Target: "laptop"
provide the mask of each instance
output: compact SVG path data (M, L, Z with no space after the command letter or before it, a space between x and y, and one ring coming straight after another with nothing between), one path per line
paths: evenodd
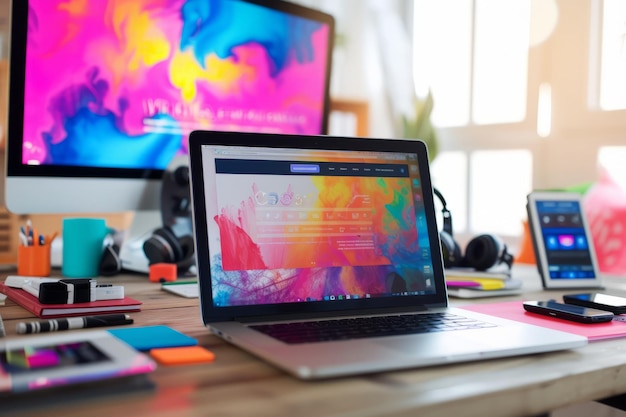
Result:
M587 339L580 336L449 307L435 213L427 150L422 141L206 131L193 131L189 137L190 177L202 322L216 335L301 379L317 379L567 349L586 345Z

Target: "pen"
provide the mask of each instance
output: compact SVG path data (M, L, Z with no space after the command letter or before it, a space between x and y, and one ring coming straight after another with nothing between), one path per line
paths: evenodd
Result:
M27 219L26 223L25 234L27 237L27 239L30 235L31 231L32 223L30 219Z
M22 229L19 234L19 238L22 245L24 246L28 246L28 239L25 233L22 227Z
M103 315L79 317L74 317L59 319L54 319L42 321L24 322L16 324L16 332L19 334L24 334L59 331L66 330L98 327L124 325L134 323L128 314L111 314L109 315Z

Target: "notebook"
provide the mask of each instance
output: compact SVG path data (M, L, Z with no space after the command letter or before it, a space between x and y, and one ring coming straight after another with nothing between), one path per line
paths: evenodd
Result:
M35 315L42 318L53 318L111 313L126 312L133 312L141 310L142 302L136 299L126 296L122 299L104 300L72 304L42 304L37 297L20 288L14 288L0 281L0 292L4 294L13 301Z
M300 378L315 379L575 348L587 344L586 337L449 307L431 185L427 149L422 141L206 131L194 131L189 135L190 177L201 314L204 324L217 336Z

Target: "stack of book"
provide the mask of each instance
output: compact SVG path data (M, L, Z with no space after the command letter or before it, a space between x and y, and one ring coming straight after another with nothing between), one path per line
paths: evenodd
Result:
M449 296L461 298L474 298L521 294L522 280L511 279L509 272L488 272L478 271L471 269L455 268L445 270L447 290Z
M0 281L0 293L4 294L11 300L40 318L55 318L73 316L93 315L107 313L115 313L140 311L142 302L127 296L121 299L107 300L69 304L42 304L37 297L21 288L11 287Z

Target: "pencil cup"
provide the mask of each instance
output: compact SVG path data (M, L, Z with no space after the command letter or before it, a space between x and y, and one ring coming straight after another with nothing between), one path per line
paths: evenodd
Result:
M65 277L72 278L82 278L95 277L99 275L99 266L103 251L103 242L108 232L106 225L105 220L101 218L67 218L63 220L63 229L62 236L63 240L62 257L62 273Z
M18 248L18 263L17 265L18 275L25 276L36 276L45 277L49 276L51 271L50 252L50 247L49 243L44 245L34 245L28 246L20 245Z

